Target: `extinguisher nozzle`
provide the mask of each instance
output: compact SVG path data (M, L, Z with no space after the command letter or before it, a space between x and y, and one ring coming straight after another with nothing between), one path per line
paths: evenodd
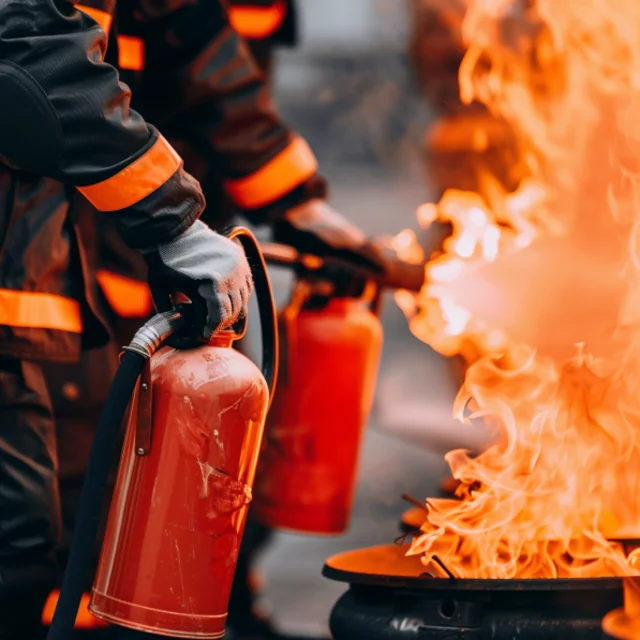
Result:
M180 305L180 309L160 313L154 316L142 327L137 331L134 337L128 346L123 348L127 351L131 351L148 358L155 353L165 340L184 327L186 323L184 305Z
M401 261L388 262L386 273L381 278L379 283L381 287L389 289L401 289L410 291L414 293L419 293L425 282L425 272L426 264L422 263L409 263Z

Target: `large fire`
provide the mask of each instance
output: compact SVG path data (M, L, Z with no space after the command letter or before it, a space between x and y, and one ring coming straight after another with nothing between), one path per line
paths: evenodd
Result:
M426 521L411 548L436 575L442 562L456 577L479 578L581 577L636 574L615 538L640 535L640 109L640 3L636 0L469 0L462 28L467 50L459 74L462 101L479 100L513 129L520 151L519 175L527 175L515 192L508 193L487 174L482 195L450 189L437 205L424 205L417 216L424 227L436 220L453 225L442 251L428 262L426 283L418 298L404 292L396 299L408 315L413 333L445 355L463 354L471 366L454 408L460 419L482 418L495 429L497 443L475 458L460 450L446 455L454 477L462 481L457 500L428 500ZM410 233L396 237L397 246L415 249Z

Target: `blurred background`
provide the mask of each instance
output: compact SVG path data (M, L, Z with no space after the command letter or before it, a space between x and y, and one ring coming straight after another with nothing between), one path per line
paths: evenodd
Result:
M469 127L475 128L486 115L458 104L456 71L461 57L453 0L445 3L447 12L435 2L400 0L299 0L300 42L296 48L278 50L275 67L275 98L284 117L308 139L331 186L331 203L372 235L394 234L407 227L417 231L416 210L421 203L437 201L446 186L473 186L473 160L501 144L499 130L494 141L475 139L474 148L469 148ZM443 455L453 448L479 448L486 439L486 434L452 420L452 404L461 382L461 367L437 354L410 334L405 318L390 296L386 298L383 310L385 340L375 404L366 436L360 467L359 488L350 531L346 536L322 539L280 533L259 563L267 583L267 595L276 621L285 630L313 633L326 631L329 612L345 586L325 580L320 573L326 556L359 546L392 542L399 534L399 517L409 505L400 497L406 492L421 500L436 493L448 470ZM285 272L272 271L278 301L286 300L290 281ZM436 242L435 229L431 238L420 236L428 245Z

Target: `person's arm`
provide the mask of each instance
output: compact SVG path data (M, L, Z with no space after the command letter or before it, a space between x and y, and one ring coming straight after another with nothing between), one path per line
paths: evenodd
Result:
M319 173L316 158L305 140L283 122L275 109L268 88L255 63L245 42L230 26L224 4L218 0L135 0L122 5L122 23L127 32L144 39L146 65L143 73L138 104L142 113L169 133L189 143L222 178L225 189L238 208L254 224L269 224L273 226L275 239L319 255L336 254L377 269L379 264L378 252L361 231L326 203L327 184Z
M204 202L200 186L183 171L181 159L161 135L130 107L130 90L119 82L116 70L103 62L107 42L105 32L93 19L63 0L25 0L1 9L3 15L0 21L0 153L12 164L24 170L49 176L77 187L98 210L111 212L128 244L136 248L145 248L172 239L188 228L204 209Z
M100 211L109 212L127 244L144 252L151 259L156 271L162 266L167 283L185 287L188 282L206 300L209 310L208 330L234 321L242 309L237 309L241 298L247 297L247 264L241 249L196 221L206 205L199 184L184 171L180 157L160 134L130 107L130 90L119 82L116 69L104 63L107 35L97 22L65 0L22 0L0 6L0 155L12 167L50 177L74 186ZM204 254L196 266L191 255L195 249ZM220 264L229 270L223 273L217 268Z
M267 87L244 40L230 27L225 8L219 0L160 0L152 3L145 0L134 0L121 4L123 30L145 40L145 65L137 104L148 119L196 147L210 166L218 172L230 197L241 210L252 212L262 210L270 216L274 209L283 210L310 197L325 195L325 183L317 174L317 162L306 142L282 122L274 107Z

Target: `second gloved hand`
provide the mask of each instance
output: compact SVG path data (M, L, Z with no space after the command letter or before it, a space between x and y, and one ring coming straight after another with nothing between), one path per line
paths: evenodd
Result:
M169 242L158 246L155 251L144 253L149 269L149 282L152 294L159 309L165 306L168 296L177 292L183 293L193 301L196 296L207 305L206 322L202 329L202 337L208 339L216 330L230 327L246 312L253 285L251 271L243 250L237 243L216 233L201 221L196 221L186 232Z
M313 254L321 257L330 256L341 258L378 273L384 271L384 260L379 249L359 228L321 199L313 199L288 210L273 226L273 240L293 247L301 252Z

